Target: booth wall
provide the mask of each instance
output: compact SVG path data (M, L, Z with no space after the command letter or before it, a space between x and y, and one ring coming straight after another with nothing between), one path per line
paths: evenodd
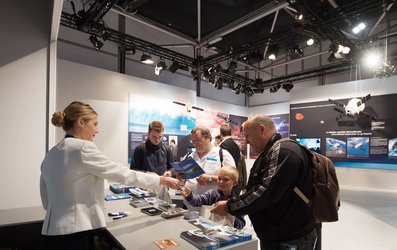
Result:
M397 86L395 83L397 80L397 76L387 78L379 79L380 78L348 82L336 84L312 87L303 89L298 89L291 91L290 99L290 103L304 103L329 100L329 98L334 99L341 99L366 96L368 93L372 96L391 94L397 93ZM397 190L397 171L373 169L356 169L341 167L336 167L337 173L340 184L344 185L359 186L373 188Z

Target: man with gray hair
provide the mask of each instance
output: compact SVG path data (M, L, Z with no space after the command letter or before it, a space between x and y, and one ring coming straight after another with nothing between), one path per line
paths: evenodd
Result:
M205 172L206 173L194 179L190 179L186 180L185 185L190 188L193 195L202 194L209 190L217 187L216 183L218 182L218 172L222 166L235 166L234 161L230 153L225 150L221 150L219 147L215 146L211 143L211 134L209 129L203 126L197 126L191 130L190 136L190 140L194 147L195 147L195 151L188 156L191 157L204 169ZM191 206L188 202L184 201L184 203L189 210L200 211L200 207L195 207Z
M272 151L272 145L282 137L277 132L275 126L271 118L263 115L258 115L244 122L243 130L246 142L251 145L259 155L252 167L245 193L237 198L218 202L211 211L224 216L229 213L235 216L248 214L261 245L261 250L299 249L303 250L314 249L317 240L316 225L309 206L292 190L297 186L306 196L311 197L312 183L312 172L308 155L297 143L286 141L281 143L279 150Z

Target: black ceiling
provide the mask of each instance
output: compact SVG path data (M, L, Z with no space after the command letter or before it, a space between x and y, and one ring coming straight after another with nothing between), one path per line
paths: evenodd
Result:
M127 34L108 28L111 35L109 39L123 46L133 46L138 50L188 66L193 71L203 75L213 66L221 62L223 68L214 73L216 79L212 79L215 86L215 80L222 78L221 85L235 89L239 87L241 91L249 94L258 93L276 84L299 80L350 70L351 66L358 63L356 55L361 51L369 47L382 47L389 43L388 60L394 61L394 48L396 28L396 12L395 1L377 0L291 0L287 1L255 0L213 0L209 1L191 0L96 0L94 1L83 1L86 7L80 11L75 3L75 12L69 13L63 12L61 24L90 34L100 36L100 31L96 24L111 10L150 24L175 36L181 38L196 49L193 56L177 52L153 41L144 41L131 34ZM342 44L351 48L350 56L338 61L322 64L288 75L258 80L256 72L264 72L264 68L281 62L288 63L305 56L305 48L303 44L310 36L322 42ZM271 44L277 44L284 55L281 60L268 60L265 55ZM294 59L287 57L287 49L293 40L299 45L303 53ZM361 35L353 35L350 28L359 18L366 23L367 29ZM230 60L237 60L239 68L252 70L253 74L231 72L226 69ZM246 54L259 53L263 58L252 60L245 60ZM303 12L304 21L297 21L295 16Z

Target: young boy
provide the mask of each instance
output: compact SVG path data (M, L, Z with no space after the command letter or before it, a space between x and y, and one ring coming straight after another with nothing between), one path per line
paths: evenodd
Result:
M190 204L197 207L204 205L211 205L221 200L226 200L235 196L232 191L233 187L237 185L238 181L238 171L235 167L229 166L225 166L220 169L218 175L218 189L211 189L207 191L203 194L197 195L193 195L191 191L188 187L183 187L181 193ZM234 225L235 228L240 229L245 226L245 219L241 216L235 218Z

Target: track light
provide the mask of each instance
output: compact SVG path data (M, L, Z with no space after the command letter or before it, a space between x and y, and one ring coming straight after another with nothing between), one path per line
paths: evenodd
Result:
M335 61L337 60L346 58L347 56L350 52L350 47L336 44L334 43L332 43L329 49L330 53L331 53L328 59L329 62Z
M155 74L158 75L162 72L160 71L162 71L167 68L166 64L165 64L164 60L160 59L157 64L155 68Z
M277 44L273 44L269 46L267 56L268 54L268 59L273 60L275 60L277 57L278 52L279 48Z
M352 31L355 35L356 34L365 29L366 27L366 25L362 22L359 23L355 26L353 27Z
M294 86L292 83L285 83L287 84L283 84L282 88L287 92L290 92L291 90Z
M104 45L103 42L99 41L96 37L96 36L91 35L89 38L90 41L96 50L100 50L103 45Z
M279 84L271 86L270 91L270 93L274 93L278 91L281 87L281 86L282 85Z
M141 60L140 61L145 64L152 64L154 63L150 55L144 54L141 56Z
M287 53L292 60L297 59L303 56L303 51L295 41L290 41L287 45Z
M314 40L313 38L309 38L306 42L307 45L309 46L313 45L315 41Z
M227 69L230 73L234 74L236 71L237 66L237 62L235 61L230 61L229 66L228 64L228 69Z
M105 41L109 39L111 35L106 29L107 28L103 25L99 25L98 30L99 33L102 39Z
M174 73L178 70L180 66L178 62L176 61L174 61L169 68L169 71L173 73Z

